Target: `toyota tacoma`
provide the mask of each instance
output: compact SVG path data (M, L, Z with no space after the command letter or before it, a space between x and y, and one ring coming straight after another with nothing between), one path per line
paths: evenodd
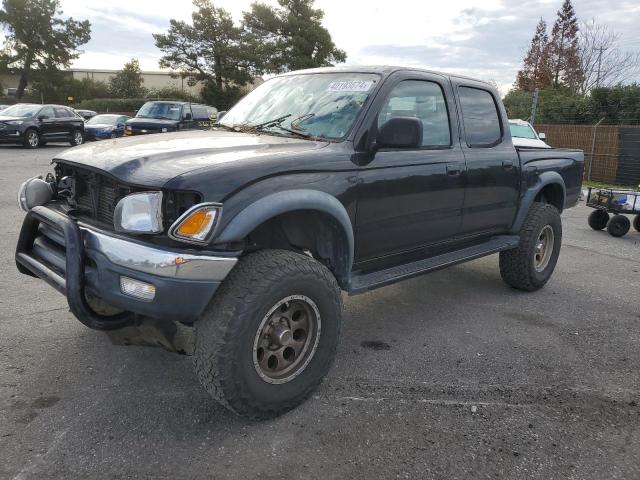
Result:
M14 257L21 273L41 278L66 296L71 313L89 328L105 331L116 344L155 345L193 356L198 378L211 396L238 414L258 419L278 415L300 404L326 376L336 352L341 327L342 293L357 294L449 266L499 252L500 275L509 286L526 291L541 289L550 278L559 256L562 236L561 213L578 202L583 170L582 151L547 148L514 148L507 116L497 91L487 83L463 77L414 69L387 67L340 67L293 72L272 78L244 97L210 131L191 131L108 140L69 149L53 158L53 172L25 181L18 193L19 204L26 213Z

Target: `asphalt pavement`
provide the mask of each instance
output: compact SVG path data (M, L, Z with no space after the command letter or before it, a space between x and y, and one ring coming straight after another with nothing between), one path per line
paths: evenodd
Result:
M634 231L619 239L587 227L588 209L582 205L563 213L564 242L555 275L543 290L528 294L509 289L501 280L495 255L345 300L344 328L335 366L312 399L281 418L257 423L240 419L211 401L196 379L190 358L152 348L112 346L104 334L84 328L68 311L65 299L44 282L18 274L12 258L23 215L15 205L17 187L25 178L49 171L49 162L64 146L48 146L34 151L0 145L0 385L0 479L254 479L387 479L392 478L431 479L640 479L640 233Z

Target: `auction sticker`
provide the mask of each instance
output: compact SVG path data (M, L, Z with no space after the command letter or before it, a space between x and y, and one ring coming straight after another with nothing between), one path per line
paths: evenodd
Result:
M369 91L371 87L374 83L373 81L351 80L347 80L343 81L337 81L331 82L328 86L327 90L333 92L365 92Z

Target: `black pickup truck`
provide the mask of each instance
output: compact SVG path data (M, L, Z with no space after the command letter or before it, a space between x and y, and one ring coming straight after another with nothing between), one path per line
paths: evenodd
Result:
M488 84L467 78L413 69L385 67L341 67L294 72L271 79L243 98L212 131L192 131L109 140L66 150L53 160L54 172L25 182L18 193L19 205L27 212L17 245L16 260L20 272L41 278L65 295L71 311L86 327L106 331L115 343L153 345L193 355L198 378L213 397L237 413L258 419L284 413L304 400L328 372L338 344L342 312L342 292L358 294L434 270L499 252L500 272L507 285L527 292L541 288L552 275L560 250L562 233L560 213L578 201L583 169L583 152L557 149L513 148L506 114L497 92Z

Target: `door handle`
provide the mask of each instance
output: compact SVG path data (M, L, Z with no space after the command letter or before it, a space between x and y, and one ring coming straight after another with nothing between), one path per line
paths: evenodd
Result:
M511 161L503 161L502 164L503 168L508 170L509 169L513 168L513 162Z
M463 171L461 167L449 165L446 168L447 174L453 176L461 175Z

